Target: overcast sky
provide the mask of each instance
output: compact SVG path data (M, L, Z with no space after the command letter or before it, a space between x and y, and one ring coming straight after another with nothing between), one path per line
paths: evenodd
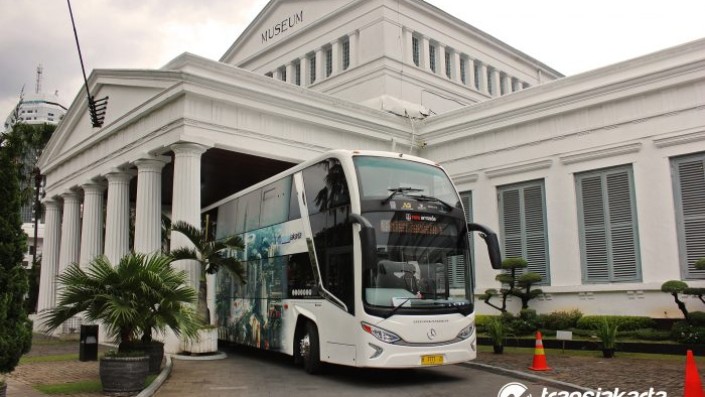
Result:
M428 2L569 76L705 37L705 0L601 0L579 1L551 0L427 0ZM185 51L218 60L269 0L73 0L72 5L87 72L94 68L129 68L156 69ZM23 85L26 92L34 92L37 65L43 64L43 92L58 91L61 104L68 107L82 87L82 77L66 2L62 0L0 0L0 119L4 119L17 102Z

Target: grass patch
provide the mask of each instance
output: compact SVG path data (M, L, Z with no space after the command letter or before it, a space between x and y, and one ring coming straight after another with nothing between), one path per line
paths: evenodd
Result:
M100 380L85 380L71 383L51 384L43 384L34 386L35 389L45 394L54 395L68 395L84 393L98 393L102 392L102 385ZM157 378L158 374L148 375L145 381L145 388L147 387Z
M50 362L73 361L78 360L78 354L74 353L67 354L56 355L38 356L23 356L20 360L19 364L28 364Z
M35 385L34 388L43 393L51 395L58 394L67 394L67 395L83 393L93 393L102 392L102 386L100 380L85 380L85 381L57 384L49 384Z

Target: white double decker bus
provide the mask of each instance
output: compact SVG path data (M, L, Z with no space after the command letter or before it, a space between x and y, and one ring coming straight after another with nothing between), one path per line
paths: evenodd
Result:
M408 368L458 363L474 359L476 355L473 292L468 233L478 231L487 244L492 267L501 266L496 234L481 225L467 224L459 196L446 172L438 165L424 159L399 153L337 150L301 164L206 208L204 212L218 239L241 235L246 249L236 253L246 269L244 283L223 269L216 275L215 306L220 339L292 355L310 374L319 371L323 362L361 367Z

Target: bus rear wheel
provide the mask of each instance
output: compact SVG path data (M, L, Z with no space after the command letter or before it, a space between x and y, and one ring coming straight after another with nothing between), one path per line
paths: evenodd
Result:
M303 362L305 371L310 374L315 374L320 373L323 365L320 359L320 348L318 332L316 325L310 321L306 323L305 331L299 342L299 354Z

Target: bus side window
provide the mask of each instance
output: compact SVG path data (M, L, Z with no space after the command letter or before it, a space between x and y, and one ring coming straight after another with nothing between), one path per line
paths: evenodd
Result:
M305 297L308 296L300 291L305 291L312 290L316 285L314 276L308 253L304 252L288 256L286 280L287 278L287 296L290 298L298 298Z
M293 220L301 218L301 213L299 204L298 199L295 183L294 184L292 180L291 187L289 207L289 215L288 219Z
M316 255L323 285L332 294L345 303L349 312L354 315L354 280L352 246L353 242L352 225L349 221L348 216L350 212L350 197L344 171L339 160L330 158L303 170L303 179Z
M260 227L264 227L288 221L291 189L292 181L292 177L287 177L282 179L264 187L262 191L262 201L260 219Z

